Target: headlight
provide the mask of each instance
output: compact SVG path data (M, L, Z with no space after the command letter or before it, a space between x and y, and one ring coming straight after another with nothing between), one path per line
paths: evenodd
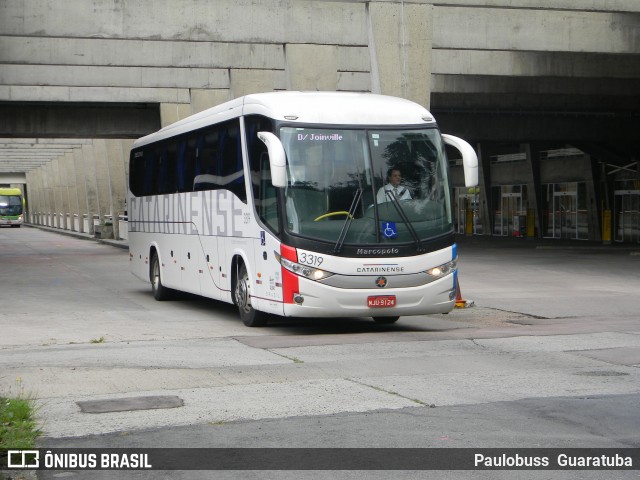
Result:
M431 276L438 277L442 277L447 275L455 271L457 267L457 258L444 264L430 269L426 271Z
M316 281L322 280L333 275L333 273L305 265L298 264L282 257L281 255L274 251L277 260L287 270L297 275Z

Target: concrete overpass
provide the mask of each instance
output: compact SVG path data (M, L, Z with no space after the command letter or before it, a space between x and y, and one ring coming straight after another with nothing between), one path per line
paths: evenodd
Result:
M456 189L459 231L499 235L524 235L523 218L533 221L534 236L601 240L603 212L613 212L612 239L640 242L640 222L634 206L640 201L639 139L640 113L640 6L636 0L482 0L413 1L269 0L177 0L127 2L111 1L89 4L82 0L6 0L0 3L0 184L26 184L31 222L93 233L94 221L125 214L128 149L132 139L223 101L251 92L287 89L369 91L407 97L433 109L442 130L463 136L475 143L483 163L480 190ZM452 165L453 179L462 186L460 167ZM114 221L115 235L125 235Z

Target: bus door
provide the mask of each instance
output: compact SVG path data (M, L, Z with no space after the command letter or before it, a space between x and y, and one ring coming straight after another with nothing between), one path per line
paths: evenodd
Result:
M501 189L500 196L500 209L495 211L494 224L494 234L501 236L521 236L523 228L527 227L523 218L523 200L521 191L509 191L512 186L493 187Z
M482 234L482 226L480 223L479 200L479 191L478 187L464 188L456 187L457 211L457 233L464 234L470 233L468 229L470 227L472 234ZM467 223L470 217L472 219L472 223L469 227Z
M577 196L575 191L556 191L553 195L553 205L552 238L565 238L570 239L577 238Z
M615 210L614 214L615 222L615 241L619 242L636 243L640 243L640 190L615 190Z

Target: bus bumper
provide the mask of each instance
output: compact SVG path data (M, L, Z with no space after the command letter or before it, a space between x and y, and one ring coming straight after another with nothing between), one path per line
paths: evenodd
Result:
M0 225L20 225L24 222L23 221L22 217L18 217L14 218L0 218Z
M301 278L299 280L298 303L284 304L284 316L313 317L370 317L403 316L448 313L455 307L456 290L454 273L424 285L413 287L397 289L340 289ZM379 307L373 308L368 306L368 298L378 296L395 297L395 305L391 307Z

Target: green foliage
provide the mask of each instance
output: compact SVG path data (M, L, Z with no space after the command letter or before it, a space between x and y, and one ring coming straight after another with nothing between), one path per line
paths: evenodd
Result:
M34 405L32 400L23 398L10 398L0 397L0 449L32 449L35 445L35 441L40 433L34 419Z

